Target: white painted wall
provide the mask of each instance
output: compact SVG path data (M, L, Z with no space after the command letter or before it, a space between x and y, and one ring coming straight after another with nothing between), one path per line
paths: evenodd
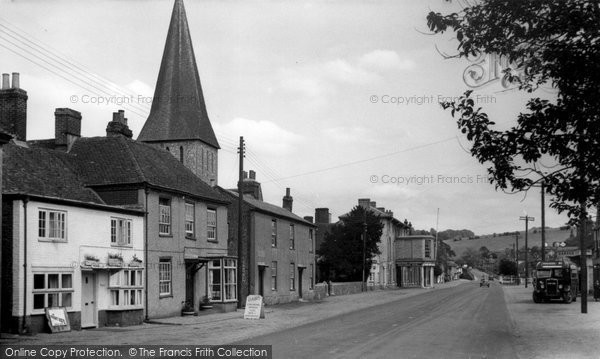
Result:
M134 254L144 262L144 230L143 217L130 214L124 214L107 210L82 208L73 206L52 204L35 201L28 201L27 206L27 298L27 314L42 314L43 310L33 310L33 274L37 272L42 273L52 272L71 273L73 284L72 305L67 311L81 311L81 282L82 264L86 254L93 255L100 259L101 264L107 262L108 253L122 253L125 265L130 262ZM23 201L13 201L13 247L18 250L13 266L13 281L14 285L13 298L13 316L23 316L23 288L25 272L23 271L24 233L24 218ZM66 242L52 242L40 240L38 236L38 218L39 209L61 210L66 212ZM132 220L131 246L126 247L111 245L110 235L112 217L124 218ZM97 303L96 310L107 309L110 303L110 293L108 287L108 270L95 270L98 274L96 282Z

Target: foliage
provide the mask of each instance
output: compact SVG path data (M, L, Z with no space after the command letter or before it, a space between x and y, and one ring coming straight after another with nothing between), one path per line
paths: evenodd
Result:
M442 267L439 266L441 265L436 264L434 267L434 276L436 277L441 276L439 275L443 274L443 272Z
M594 248L594 235L593 230L594 232L595 224L593 220L589 217L586 222L585 228L584 241L584 249L590 249ZM579 246L579 237L571 233L571 236L565 241L567 246Z
M580 217L585 216L590 206L600 202L600 82L600 2L591 0L548 0L526 1L483 0L476 5L468 7L459 13L447 15L430 12L427 18L429 28L436 33L442 33L449 30L455 32L459 44L457 57L474 56L481 53L496 54L514 66L505 70L505 79L517 86L519 90L531 93L543 85L550 85L558 92L552 101L536 97L531 98L526 105L526 111L518 115L517 124L508 130L500 131L470 96L473 91L467 91L458 101L444 103L443 108L451 110L452 117L457 116L458 127L472 143L471 153L479 162L488 166L488 171L496 188L515 192L526 191L536 184L545 183L545 191L551 195L550 206L560 212L567 211L572 225Z
M502 258L499 263L499 273L502 275L510 275L514 276L517 275L517 265L514 261L507 258Z
M367 278L372 264L372 257L380 253L378 247L382 233L383 226L378 217L370 211L366 211L363 207L358 206L353 208L347 216L343 217L341 223L334 225L331 231L327 233L317 253L320 257L319 266L324 276L324 280L341 281L362 281L363 255L363 236L365 217L366 212L367 236L365 246L366 252L365 278Z
M470 267L474 267L480 262L481 258L481 253L473 248L469 247L463 253L461 257L461 264L466 264Z

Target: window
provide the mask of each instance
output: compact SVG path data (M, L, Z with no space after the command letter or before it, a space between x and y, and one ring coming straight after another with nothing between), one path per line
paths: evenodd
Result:
M66 241L66 212L61 211L45 210L39 210L39 229L38 234L41 239L54 240Z
M271 229L272 243L272 247L277 247L277 222L274 218L271 223Z
M429 240L425 240L424 247L424 252L425 258L431 258L431 241Z
M295 289L295 265L294 263L290 263L290 291L294 291Z
M313 253L314 251L314 236L313 229L309 229L309 242L310 240L309 247L309 253Z
M223 259L219 259L211 260L208 265L209 275L209 295L212 301L233 301L237 300L237 261L234 259L225 258Z
M294 225L292 224L290 224L289 229L289 235L290 245L290 249L295 249L295 242Z
M160 198L159 201L159 234L164 235L168 235L171 233L170 228L171 230L171 210L170 199Z
M171 284L172 273L171 258L161 258L159 261L159 296L168 296L172 294L172 282Z
M310 264L310 270L309 277L310 275L309 289L314 289L314 264Z
M195 236L194 235L195 213L195 207L193 203L185 203L185 230L186 236L191 237Z
M55 307L59 306L64 307L71 307L72 305L73 282L71 273L33 273L33 309L43 309L49 307Z
M120 245L131 245L131 220L124 219L118 218L111 218L111 244Z
M212 209L208 209L207 212L207 240L212 241L217 241L217 215L216 210Z
M224 283L225 301L233 300L237 300L237 267L236 260L232 259L224 259Z
M142 306L143 278L142 269L128 269L111 273L109 279L109 285L111 300L111 306L127 307L132 306Z
M273 291L277 291L277 262L275 261L274 260L271 264L271 290Z
M209 262L209 295L213 301L221 301L222 297L222 292L221 283L222 285L221 276L221 260L213 260Z

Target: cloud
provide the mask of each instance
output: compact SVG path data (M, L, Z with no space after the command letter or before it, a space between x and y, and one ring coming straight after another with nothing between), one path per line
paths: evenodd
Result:
M223 125L215 122L213 125L218 135L223 134L229 137L235 137L243 135L249 149L261 154L271 156L284 156L295 151L298 145L304 141L303 137L285 129L273 122L264 120L258 121L242 118L236 118L231 121Z
M320 131L323 136L329 140L333 141L337 143L350 144L363 143L361 144L373 143L377 143L378 139L376 131L372 129L367 128L358 126L352 127L334 127L325 129Z
M154 89L150 86L144 82L136 79L127 85L126 88L133 92L135 94L149 97L153 95Z
M296 66L283 68L278 71L278 79L282 89L303 94L309 97L319 97L334 93L341 87L349 85L363 85L373 83L384 78L390 71L401 71L413 69L415 64L412 60L401 58L395 51L387 50L375 50L351 59L340 58L311 64L297 64Z
M405 58L401 58L395 51L387 50L375 50L365 54L360 57L358 62L361 67L375 71L382 72L392 70L410 70L414 68L415 64L411 59Z

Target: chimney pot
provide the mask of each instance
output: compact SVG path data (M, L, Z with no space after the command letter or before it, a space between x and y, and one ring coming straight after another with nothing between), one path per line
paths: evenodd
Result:
M248 178L248 174L247 171L243 171L242 173L242 177L243 179L247 179Z
M10 75L7 73L3 73L2 76L2 89L9 89L10 87Z
M257 179L256 178L256 172L254 170L250 170L249 173L249 178L253 180Z
M370 201L370 207L376 208L376 202L374 201Z
M19 73L13 72L12 75L12 88L17 89L21 88L20 87L20 77Z
M286 196L290 196L290 188L286 188Z

